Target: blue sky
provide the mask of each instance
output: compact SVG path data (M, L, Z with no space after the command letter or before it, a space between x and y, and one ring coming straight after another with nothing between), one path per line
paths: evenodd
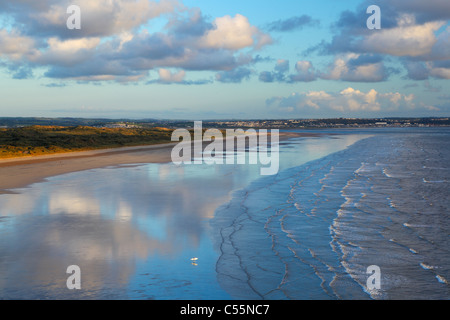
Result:
M291 1L243 0L239 1L193 0L99 0L95 1L81 0L3 0L0 5L0 116L70 117L204 119L299 118L414 116L450 116L450 2L446 0L347 0ZM369 30L366 26L368 6L374 4L381 8L381 30ZM81 12L81 30L69 30L65 24L70 15L66 11L70 4L79 5Z

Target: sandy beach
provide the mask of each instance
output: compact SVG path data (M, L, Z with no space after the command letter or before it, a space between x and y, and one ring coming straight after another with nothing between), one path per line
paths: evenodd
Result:
M51 155L8 159L0 160L0 193L10 193L9 189L20 188L36 182L41 181L48 177L73 172L123 164L144 163L163 163L171 161L171 149L177 143L169 143L165 144L118 148L66 153Z
M67 173L111 166L127 164L158 163L166 163L171 161L171 150L178 142L144 146L125 147L87 151L64 153L49 155L4 159L0 159L0 194L11 193L10 189L20 188L43 180L48 177L59 175ZM280 133L280 141L295 137L304 136L316 136L315 132L310 134L290 132Z

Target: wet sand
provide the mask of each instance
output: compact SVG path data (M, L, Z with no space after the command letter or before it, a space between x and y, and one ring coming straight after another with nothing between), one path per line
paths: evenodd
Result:
M171 153L172 149L178 142L164 144L106 149L65 153L37 156L6 159L0 159L0 194L9 193L13 193L10 189L20 188L44 180L48 177L79 171L88 170L98 168L128 164L159 163L166 163L171 161ZM280 135L280 141L296 137L304 137L317 136L317 133L306 133L282 132Z
M123 164L146 163L165 163L171 161L171 151L175 143L168 143L168 144L110 149L67 153L30 157L0 160L0 194L5 193L11 193L8 189L20 188L43 180L48 177L54 176L67 173Z

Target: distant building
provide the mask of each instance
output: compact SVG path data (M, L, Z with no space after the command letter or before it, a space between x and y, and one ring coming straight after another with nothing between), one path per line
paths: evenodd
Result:
M104 127L108 128L138 128L139 126L133 124L121 123L112 123L114 124L109 124Z

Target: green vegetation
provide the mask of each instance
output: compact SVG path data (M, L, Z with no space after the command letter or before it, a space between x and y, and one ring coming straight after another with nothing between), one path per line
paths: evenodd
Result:
M67 152L128 146L149 145L171 142L172 129L162 128L102 128L83 126L72 126L68 127L58 126L39 126L35 125L33 126L18 128L0 129L0 158L6 158Z

